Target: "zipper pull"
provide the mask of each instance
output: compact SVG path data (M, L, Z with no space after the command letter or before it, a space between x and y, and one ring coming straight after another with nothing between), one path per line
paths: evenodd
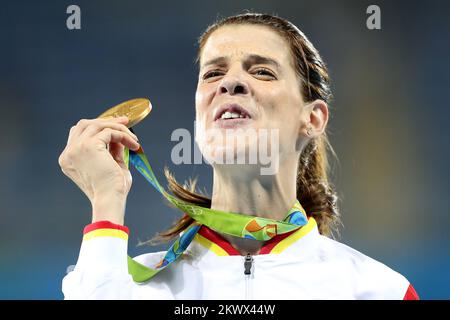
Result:
M245 258L244 265L244 274L246 275L250 275L251 273L252 264L253 260L252 256L248 253Z

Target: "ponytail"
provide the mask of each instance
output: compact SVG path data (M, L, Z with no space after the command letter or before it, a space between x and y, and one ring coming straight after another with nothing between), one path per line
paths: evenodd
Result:
M338 209L338 197L333 185L328 180L328 171L329 167L327 153L327 146L335 154L325 134L321 137L311 140L304 149L300 157L298 168L297 181L297 198L305 210L308 216L312 216L317 222L320 234L332 236L334 232L338 232L337 228L340 223L340 215Z

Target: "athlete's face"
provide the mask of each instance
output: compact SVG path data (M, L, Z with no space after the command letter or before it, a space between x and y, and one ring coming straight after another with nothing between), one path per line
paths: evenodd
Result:
M251 25L228 25L220 28L212 33L205 44L200 57L200 67L196 98L196 139L204 157L208 160L218 156L217 151L232 152L234 160L242 151L251 151L261 143L265 143L264 136L252 133L267 132L267 146L279 154L282 159L296 154L304 141L304 128L308 117L300 88L300 81L293 66L293 61L288 44L279 34L267 27ZM224 134L233 130L236 137L244 143L244 149L238 150L237 144L228 139L218 139L217 134ZM274 148L274 143L278 143L278 149ZM227 119L231 116L239 118ZM228 110L229 114L223 113Z

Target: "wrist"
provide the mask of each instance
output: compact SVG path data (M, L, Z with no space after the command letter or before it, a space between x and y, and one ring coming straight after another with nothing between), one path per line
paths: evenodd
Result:
M92 223L105 220L120 225L124 225L124 219L126 203L126 197L115 195L111 195L107 196L96 197L92 202Z

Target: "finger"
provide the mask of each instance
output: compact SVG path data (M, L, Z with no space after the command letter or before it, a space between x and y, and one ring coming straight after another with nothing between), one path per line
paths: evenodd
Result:
M106 117L108 118L87 119L83 119L79 120L77 124L70 129L67 144L69 144L76 140L90 124L97 122L102 123L100 122L105 122L120 123L124 124L128 123L129 119L126 117L120 117L116 118L112 117Z
M119 143L132 150L137 150L140 146L138 142L128 134L121 131L116 130L109 128L105 128L94 136L97 142L98 146L105 148L107 144L114 143Z
M93 136L101 131L106 128L110 128L114 130L121 131L129 135L134 138L137 142L138 139L137 136L128 129L124 124L111 122L94 122L86 128L83 132L79 137L79 139L85 139Z

